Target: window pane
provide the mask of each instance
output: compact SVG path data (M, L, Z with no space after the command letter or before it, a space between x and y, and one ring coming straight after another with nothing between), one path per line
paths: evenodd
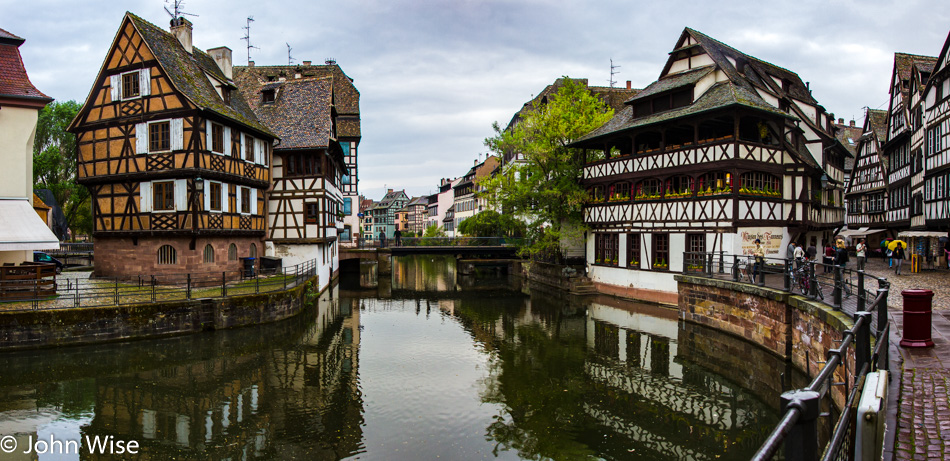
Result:
M160 152L170 150L170 129L169 122L159 122L148 124L149 132L149 152Z

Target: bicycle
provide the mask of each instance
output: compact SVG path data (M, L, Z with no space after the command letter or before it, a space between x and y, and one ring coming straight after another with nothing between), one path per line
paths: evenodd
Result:
M753 271L754 265L753 257L751 255L742 260L738 260L736 269L739 275L738 280L739 282L743 282L743 275L749 284L755 284L755 280Z
M802 265L802 267L797 270L798 274L799 290L804 295L809 295L811 291L811 281L808 275L808 265ZM823 300L824 298L821 284L817 277L814 280L816 291L816 295Z

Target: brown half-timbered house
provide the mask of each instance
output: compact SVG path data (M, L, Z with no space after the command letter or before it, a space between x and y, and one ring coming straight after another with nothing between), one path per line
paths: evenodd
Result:
M586 252L592 280L602 284L625 287L642 287L636 295L661 301L674 301L675 283L671 273L684 269L684 252L722 251L728 254L752 252L754 238L762 238L769 256L784 257L789 240L820 243L831 238L835 229L843 226L843 166L849 151L835 138L834 119L812 96L808 86L797 74L743 53L687 27L681 34L658 80L627 101L610 122L572 144L586 151L582 182L590 191L590 201L584 208L584 220L591 228Z
M347 171L342 143L349 145L349 141L340 142L336 134L337 122L332 101L333 93L333 76L300 78L271 81L253 68L242 68L236 79L238 86L258 117L280 137L280 143L274 147L273 172L273 186L267 202L269 234L267 238L268 252L283 259L284 264L295 264L316 259L321 286L327 285L339 267L338 256L339 234L343 227L343 200L341 182Z
M343 246L356 245L355 235L359 232L359 203L357 154L361 136L359 101L360 95L353 82L334 61L328 61L323 65L312 65L310 60L299 65L258 66L254 65L235 67L236 81L246 95L248 100L255 108L270 107L269 103L275 103L283 84L301 80L322 79L328 87L329 100L323 99L320 104L328 103L327 109L330 115L330 129L334 141L338 143L343 155L344 168L337 184L342 196L342 228L338 235L338 242Z
M266 192L270 184L269 160L275 135L259 121L232 82L231 51L224 47L203 51L192 46L192 24L184 18L172 19L170 33L134 15L126 13L81 111L69 128L77 137L78 182L90 189L92 197L97 275L123 277L144 274L226 271L237 277L241 257L256 257L262 254L265 234Z
M846 192L846 200L848 209L847 224L851 234L857 237L872 237L873 244L877 244L884 235L880 235L886 226L886 204L888 199L884 173L885 167L881 153L886 134L887 111L868 109L866 115L861 135L856 141L856 156Z

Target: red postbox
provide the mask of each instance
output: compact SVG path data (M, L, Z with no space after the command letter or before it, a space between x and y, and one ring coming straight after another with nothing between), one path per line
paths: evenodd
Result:
M900 347L934 347L931 333L932 315L932 301L934 294L931 290L909 289L901 292L903 299L903 334L900 343Z

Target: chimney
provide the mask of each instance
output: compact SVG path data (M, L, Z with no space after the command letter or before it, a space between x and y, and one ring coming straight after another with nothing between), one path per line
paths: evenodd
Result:
M227 47L223 46L207 50L208 54L214 59L218 66L222 71L226 78L231 79L233 78L232 73L232 50Z
M841 125L845 124L844 123L844 118L839 118L838 120L838 124Z
M184 18L178 18L170 20L170 28L171 32L179 41L187 53L191 54L193 50L192 39L192 23Z
M306 66L310 66L312 63L312 61L306 60L304 62L303 60L303 65Z
M850 120L850 125L851 127L855 127L855 120Z
M629 80L627 80L626 83L626 89L628 89L628 90L632 88L632 82Z
M389 188L387 194L390 194L394 192L394 190L390 188L390 190Z
M248 67L255 67L255 62L253 61L248 61Z

